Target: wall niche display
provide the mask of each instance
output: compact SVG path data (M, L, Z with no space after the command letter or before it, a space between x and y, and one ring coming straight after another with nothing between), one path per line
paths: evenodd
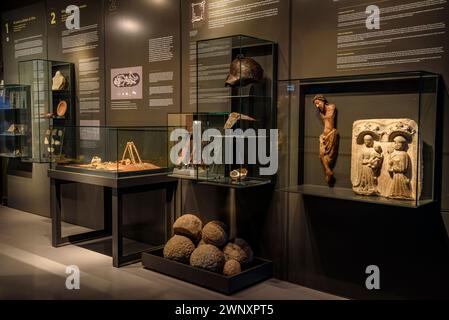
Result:
M75 148L74 139L66 135L64 127L75 125L76 121L76 108L75 77L74 64L69 62L36 59L19 62L19 80L21 84L29 85L31 88L31 110L28 124L31 133L30 146L30 152L22 160L26 162L43 163L47 163L62 156L62 150L70 151Z
M418 167L423 165L419 152L423 149L418 139L419 135L417 123L410 119L370 119L356 121L353 125L352 148L351 177L354 193L361 195L378 196L390 199L405 200L416 200L420 196L422 168Z
M438 186L441 174L435 171L440 168L439 161L441 157L441 126L439 113L442 109L442 81L440 75L424 72L403 72L399 73L375 74L325 78L305 79L299 80L299 113L298 184L283 189L292 192L321 197L415 208L436 201L437 197L434 191ZM323 177L322 153L318 147L323 133L323 126L316 124L324 118L320 108L316 108L317 97L325 97L329 105L338 106L338 112L332 116L339 134L338 153L332 168L336 183L330 186Z

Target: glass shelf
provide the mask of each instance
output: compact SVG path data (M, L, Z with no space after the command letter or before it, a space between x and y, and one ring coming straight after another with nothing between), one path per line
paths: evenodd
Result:
M233 99L252 98L270 99L272 98L271 96L253 95L236 95L232 96L224 95L219 95L215 96L200 96L199 103L202 103L201 100L208 99Z
M13 133L3 132L5 133L0 133L0 136L4 136L17 137L22 137L27 135L24 133Z
M9 158L18 159L16 158L21 158L22 156L22 154L17 155L12 153L0 153L0 157Z
M377 204L383 205L403 207L416 208L433 203L433 200L422 200L417 203L416 201L412 200L409 201L405 200L392 200L385 198L369 196L363 196L355 194L352 189L342 188L328 188L327 186L311 185L299 185L286 188L279 189L278 191L290 193L294 193L324 198L338 199L343 200Z
M12 110L10 111L19 110L27 110L27 108L23 107L21 107L17 108L19 107L10 108L0 107L0 110L5 111Z

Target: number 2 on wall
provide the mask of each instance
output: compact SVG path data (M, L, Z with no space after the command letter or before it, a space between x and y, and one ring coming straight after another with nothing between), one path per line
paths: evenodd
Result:
M51 19L50 24L52 25L56 24L56 13L52 11L53 12L50 12Z

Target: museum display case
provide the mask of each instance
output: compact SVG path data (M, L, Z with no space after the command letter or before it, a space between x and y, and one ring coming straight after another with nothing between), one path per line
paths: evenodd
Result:
M439 174L437 161L441 154L440 146L441 142L439 116L441 101L441 79L439 75L425 72L404 72L402 73L378 74L316 79L304 79L299 82L299 97L293 98L299 100L299 136L297 148L291 151L297 154L298 172L298 184L283 190L315 196L407 207L417 207L431 203L439 196L434 192Z
M41 163L45 163L50 161L51 153L58 154L57 149L51 144L52 134L50 131L50 126L68 126L76 124L74 63L45 60L28 60L19 62L19 79L20 83L31 87L31 96L30 100L31 104L29 121L28 125L30 129L31 135L30 151L26 157L23 157L23 161Z
M14 85L2 85L0 88L0 156L8 158L19 158L26 157L30 151L28 147L29 145L31 134L29 125L30 111L30 86Z
M265 150L264 155L269 155L273 148L277 148L277 140L269 129L276 129L276 109L275 105L277 88L276 77L277 46L274 42L240 35L229 37L197 41L197 77L196 96L197 110L185 118L184 126L190 135L191 141L189 156L181 152L174 174L182 178L193 178L203 183L240 188L272 183L274 174L264 174L262 167L268 164L259 155Z
M117 178L165 172L170 166L167 158L168 138L168 127L126 127L121 128L115 127L81 126L52 126L49 130L50 135L48 141L52 148L50 166L52 170L80 173L111 178Z

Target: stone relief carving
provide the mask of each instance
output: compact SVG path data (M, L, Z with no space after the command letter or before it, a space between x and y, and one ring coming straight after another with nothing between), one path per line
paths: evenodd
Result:
M417 150L422 150L418 136L418 127L415 121L408 119L371 119L355 121L353 125L351 170L351 179L354 193L369 196L379 196L392 199L407 200L418 200L421 190L421 181L422 167L417 170L420 156Z

